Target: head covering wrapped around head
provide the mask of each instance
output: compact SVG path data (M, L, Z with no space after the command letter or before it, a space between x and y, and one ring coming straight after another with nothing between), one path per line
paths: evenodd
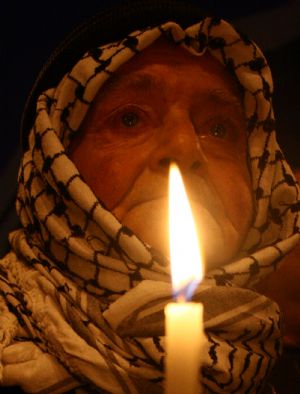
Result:
M29 149L24 155L20 170L17 209L23 227L10 235L12 251L2 262L3 273L0 280L4 303L14 310L19 320L14 327L3 326L7 333L6 346L16 338L17 324L25 324L28 340L34 340L44 352L49 352L73 377L75 385L87 384L110 393L163 393L164 320L163 308L171 298L170 281L168 263L162 255L136 237L130 229L122 225L103 205L85 182L67 154L68 144L77 132L90 106L102 85L121 65L164 35L196 56L208 51L222 63L237 79L244 91L244 108L248 124L248 154L256 211L254 220L245 241L240 259L208 272L194 298L204 303L205 313L205 326L208 340L203 358L202 381L209 393L258 392L280 352L280 317L277 305L270 300L250 290L250 286L274 270L281 259L297 242L299 227L299 191L292 173L276 141L271 97L273 89L271 75L264 56L255 44L237 32L227 22L214 18L207 18L184 30L174 22L134 32L122 40L92 49L85 54L55 88L48 89L38 98L35 122L29 137ZM58 377L55 383L63 387L66 377Z

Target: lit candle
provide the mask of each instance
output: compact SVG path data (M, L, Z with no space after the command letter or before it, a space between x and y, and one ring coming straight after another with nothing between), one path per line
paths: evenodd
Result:
M170 303L165 307L166 325L166 394L201 394L200 380L200 357L205 338L203 328L203 305L199 303L187 302L201 281L203 274L202 258L198 242L197 231L180 172L176 164L172 163L170 167L169 190L169 226L171 270L174 295L177 302Z

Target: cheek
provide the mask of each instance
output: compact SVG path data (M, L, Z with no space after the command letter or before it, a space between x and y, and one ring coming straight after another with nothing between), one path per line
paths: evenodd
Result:
M137 177L142 170L145 159L141 156L140 152L126 146L101 146L87 138L83 138L77 146L70 150L69 156L76 166L87 184L89 185L95 194L105 205L109 209L114 208L127 193Z
M247 155L246 150L247 144L246 137L246 132L240 132L237 140L226 144L208 141L204 147L207 158L209 177L224 206L226 215L241 238L245 236L253 219L254 211L253 194L250 173L247 164ZM243 131L242 125L240 130Z
M218 194L221 199L227 215L233 226L240 234L243 237L246 233L251 223L253 216L253 196L249 173L248 169L246 164L241 164L241 162L234 162L224 161L210 169L210 177L213 181L214 186Z

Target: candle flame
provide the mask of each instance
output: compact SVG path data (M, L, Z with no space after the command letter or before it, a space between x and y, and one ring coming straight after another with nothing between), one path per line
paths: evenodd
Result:
M202 279L203 275L203 264L198 239L196 227L180 171L178 167L175 163L171 163L170 167L169 186L169 225L170 247L171 271L174 295L178 301L183 301L190 298Z

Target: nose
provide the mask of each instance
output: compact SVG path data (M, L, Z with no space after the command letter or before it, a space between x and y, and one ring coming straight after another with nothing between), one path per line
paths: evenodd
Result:
M205 166L206 158L201 147L200 140L196 132L193 124L189 117L179 113L177 117L173 117L172 121L166 122L160 131L158 141L157 147L152 153L150 161L150 167L153 171L164 172L168 170L171 161L175 161L181 170L185 172L196 172Z

